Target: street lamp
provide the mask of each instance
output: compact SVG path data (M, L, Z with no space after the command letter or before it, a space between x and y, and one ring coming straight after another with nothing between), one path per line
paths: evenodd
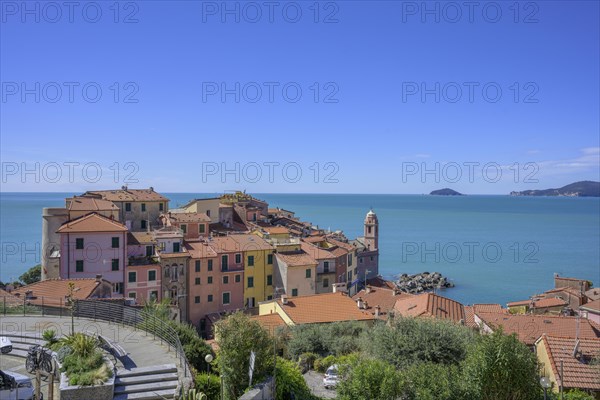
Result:
M552 385L552 384L549 378L545 377L541 377L539 381L540 383L540 384L544 390L544 400L547 400L547 389L549 389Z
M207 394L209 393L208 389L210 388L210 364L213 360L213 358L212 354L208 353L204 358L207 364Z

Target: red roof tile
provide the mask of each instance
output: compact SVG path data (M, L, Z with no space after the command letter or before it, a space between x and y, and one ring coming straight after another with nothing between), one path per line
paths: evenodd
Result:
M343 293L338 292L288 298L288 302L285 306L280 299L276 300L284 311L295 324L325 323L342 321L359 320L373 320L374 316L370 312L359 309L355 301Z
M456 322L465 321L465 315L464 308L462 304L454 300L431 293L425 293L408 298L398 300L395 305L395 310L404 316L421 317L433 317L443 319L449 319Z
M119 222L95 213L92 213L65 223L57 231L57 233L85 233L108 232L126 232L128 231L127 227Z

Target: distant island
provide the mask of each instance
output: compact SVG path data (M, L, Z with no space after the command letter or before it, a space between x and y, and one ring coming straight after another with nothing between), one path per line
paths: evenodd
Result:
M580 197L600 197L600 182L590 181L580 181L562 187L557 189L532 190L518 191L513 191L509 194L512 196L557 196Z
M459 196L464 195L454 190L447 188L443 188L445 189L435 190L430 193L430 195L435 195L454 196Z

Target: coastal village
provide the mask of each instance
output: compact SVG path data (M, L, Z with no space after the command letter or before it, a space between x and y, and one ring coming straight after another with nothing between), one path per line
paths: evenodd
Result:
M132 189L125 186L115 190L95 190L65 199L65 207L43 209L41 281L25 286L7 285L0 293L0 302L6 311L7 304L28 304L60 309L69 307L65 299L74 296L80 300L100 300L139 309L150 303L167 304L170 319L191 324L218 354L214 327L230 314L240 310L273 334L277 328L358 320L367 325L407 317L445 320L487 334L500 330L507 334L513 334L537 356L540 376L548 379L554 392L576 388L600 399L600 372L590 361L600 353L600 291L590 281L555 275L554 286L545 292L504 304L463 304L441 295L436 289L453 286L446 278L435 272L409 276L403 273L397 281L385 280L379 273L379 220L374 210L365 210L364 220L355 222L363 225L363 237L347 238L343 232L324 230L297 217L293 211L275 207L244 192L227 193L213 198L194 199L179 208L169 208L169 199L152 189ZM119 398L154 398L131 395Z

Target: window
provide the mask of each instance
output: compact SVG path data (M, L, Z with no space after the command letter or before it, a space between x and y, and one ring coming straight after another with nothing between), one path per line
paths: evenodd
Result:
M141 220L141 229L146 229L147 227L147 221L145 220Z
M198 304L200 303L200 296L195 296L195 303Z
M273 264L273 254L268 254L267 258L267 262L269 265Z
M195 272L200 272L201 265L201 261L200 260L196 260L195 263Z
M311 269L306 269L305 272L305 277L307 278L311 278Z
M209 272L213 270L213 261L214 260L210 259L208 261L208 270Z
M128 274L128 282L131 283L135 283L136 281L136 272L134 271L130 271Z
M372 256L370 256L370 261L373 261L374 259L374 257Z
M213 282L213 277L211 276L210 275L207 279L207 283L210 284L214 283Z
M359 263L362 264L363 263L363 259L361 256L359 259Z
M136 299L136 292L129 292L128 295L128 297L132 299Z
M248 277L247 280L247 287L249 288L253 288L254 286L254 278L252 277Z
M268 297L267 295L267 300L271 300L274 298L272 297L274 296L270 295Z
M328 273L329 271L329 263L328 261L324 261L324 273Z
M119 259L112 259L112 271L118 271L119 269Z
M168 265L166 268L165 266L164 272L165 270L164 277L167 278L170 276L169 271Z
M235 262L236 264L240 264L241 262L241 254L237 253L239 254L235 254Z
M141 203L141 211L144 212L146 211L146 205L145 203Z
M196 277L195 280L195 285L200 285L201 283L201 279L200 277Z
M257 219L257 214L255 213L253 213L253 221L256 221Z
M325 288L329 287L329 280L330 279L326 278L324 279L323 280L323 287Z
M248 256L248 266L254 266L254 256Z
M228 269L228 255L223 255L221 258L221 267L222 271L227 271Z
M372 233L372 227L370 226L368 226L368 232L369 234Z
M267 275L267 285L272 285L272 275Z
M352 280L352 271L348 271L347 274L347 280L350 281Z
M131 210L131 203L125 203L125 210L126 212L130 212Z
M223 305L227 305L230 304L230 293L228 292L226 292L222 294Z
M158 298L158 291L152 291L150 294L150 299L153 300L157 300Z
M292 296L298 296L298 289L292 289Z
M206 210L206 214L209 218L210 216L210 210Z
M152 270L148 271L148 281L156 281L156 272L155 270Z
M83 249L84 247L84 239L82 238L76 238L76 249Z
M353 261L352 254L348 254L348 265L351 266Z
M150 246L146 246L146 257L152 257L153 255L153 246L149 245Z
M176 253L180 252L180 243L178 242L174 242L173 245L173 252Z
M164 209L164 203L160 202L162 203L159 203L159 211L163 211Z
M112 248L119 248L119 237L112 237Z
M208 295L208 302L213 302L213 295Z
M223 284L228 284L229 282L229 277L227 276L223 276L222 280L223 282Z
M181 224L180 227L183 233L186 234L187 232L187 225L185 224Z
M123 284L122 282L118 282L118 283L113 284L113 291L116 293L122 294L123 292Z
M82 260L76 260L76 272L83 272L84 270L84 261Z
M235 282L237 283L241 282L241 277L238 273L236 276L235 274Z
M199 232L200 234L204 234L205 232L205 228L206 230L205 224L199 224Z

